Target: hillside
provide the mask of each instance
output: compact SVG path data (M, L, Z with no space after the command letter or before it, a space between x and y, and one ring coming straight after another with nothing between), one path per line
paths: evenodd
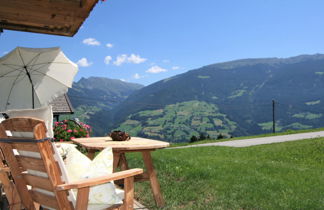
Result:
M255 59L246 59L210 65L154 83L135 92L113 110L115 123L114 128L119 128L128 131L133 135L137 135L173 141L188 141L192 135L200 133L209 134L212 139L220 133L230 136L252 135L271 131L272 126L272 100L276 100L276 107L277 131L291 129L304 129L324 126L323 106L324 94L324 55L317 54L315 55L305 55L284 59L277 58ZM191 110L190 103L199 104L197 110ZM200 117L198 121L194 120L196 114ZM202 111L201 115L197 114L198 109ZM185 113L182 118L180 113ZM223 117L217 119L217 115Z
M68 95L74 108L75 112L74 116L65 116L65 118L79 118L80 120L89 124L93 127L94 131L94 135L101 135L108 132L107 127L110 122L111 116L110 110L124 100L133 92L143 87L142 85L133 83L124 82L120 80L112 79L101 77L92 77L88 78L83 78L73 84L72 88L68 90Z
M110 109L124 100L134 91L139 89L143 87L143 85L132 83L124 82L120 80L101 77L92 77L88 78L83 78L73 84L72 88L69 90L68 94L72 102L74 107L77 107L81 105L94 106L104 109Z

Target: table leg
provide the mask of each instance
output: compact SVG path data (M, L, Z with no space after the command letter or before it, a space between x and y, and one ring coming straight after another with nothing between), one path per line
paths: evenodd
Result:
M120 164L121 170L128 170L129 169L125 153L120 153Z
M113 172L116 172L120 162L120 153L115 153L114 151L113 156Z
M156 173L154 169L153 164L152 158L150 152L151 151L143 151L142 154L145 165L149 178L151 186L151 187L155 201L158 207L162 207L166 204L165 203L160 190L160 185L158 181Z
M122 170L127 170L129 169L125 153L114 152L113 155L114 156L113 159L113 172L116 172L118 167Z
M88 149L87 156L89 159L93 160L94 159L96 150L94 150Z

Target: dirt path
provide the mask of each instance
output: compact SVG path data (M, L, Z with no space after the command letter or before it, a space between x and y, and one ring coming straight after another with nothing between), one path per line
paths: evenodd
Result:
M199 144L176 147L168 148L171 149L183 148L196 147L217 146L240 147L245 147L264 144L269 144L283 142L292 141L315 138L324 137L324 131L321 131L317 132L313 132L296 134L284 135L279 136L263 137L250 139L246 139L229 141L211 143Z

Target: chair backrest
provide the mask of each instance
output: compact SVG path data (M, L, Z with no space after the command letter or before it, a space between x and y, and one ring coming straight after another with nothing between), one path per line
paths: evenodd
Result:
M68 199L68 192L64 191L56 191L55 187L60 184L64 183L61 177L62 174L59 166L54 157L54 153L51 141L46 136L46 129L44 121L33 118L11 118L4 121L0 124L0 147L4 155L5 160L9 166L19 194L23 204L26 209L35 209L34 202L39 203L42 207L50 209L74 209L72 204ZM23 133L24 136L32 136L30 137L21 137ZM10 136L8 131L12 132L12 136ZM14 137L17 132L19 137Z

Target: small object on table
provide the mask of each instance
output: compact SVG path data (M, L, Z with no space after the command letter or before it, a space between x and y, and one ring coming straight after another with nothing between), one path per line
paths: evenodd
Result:
M131 139L130 135L128 133L118 130L114 130L116 131L112 131L109 135L112 139L114 141L127 141Z

